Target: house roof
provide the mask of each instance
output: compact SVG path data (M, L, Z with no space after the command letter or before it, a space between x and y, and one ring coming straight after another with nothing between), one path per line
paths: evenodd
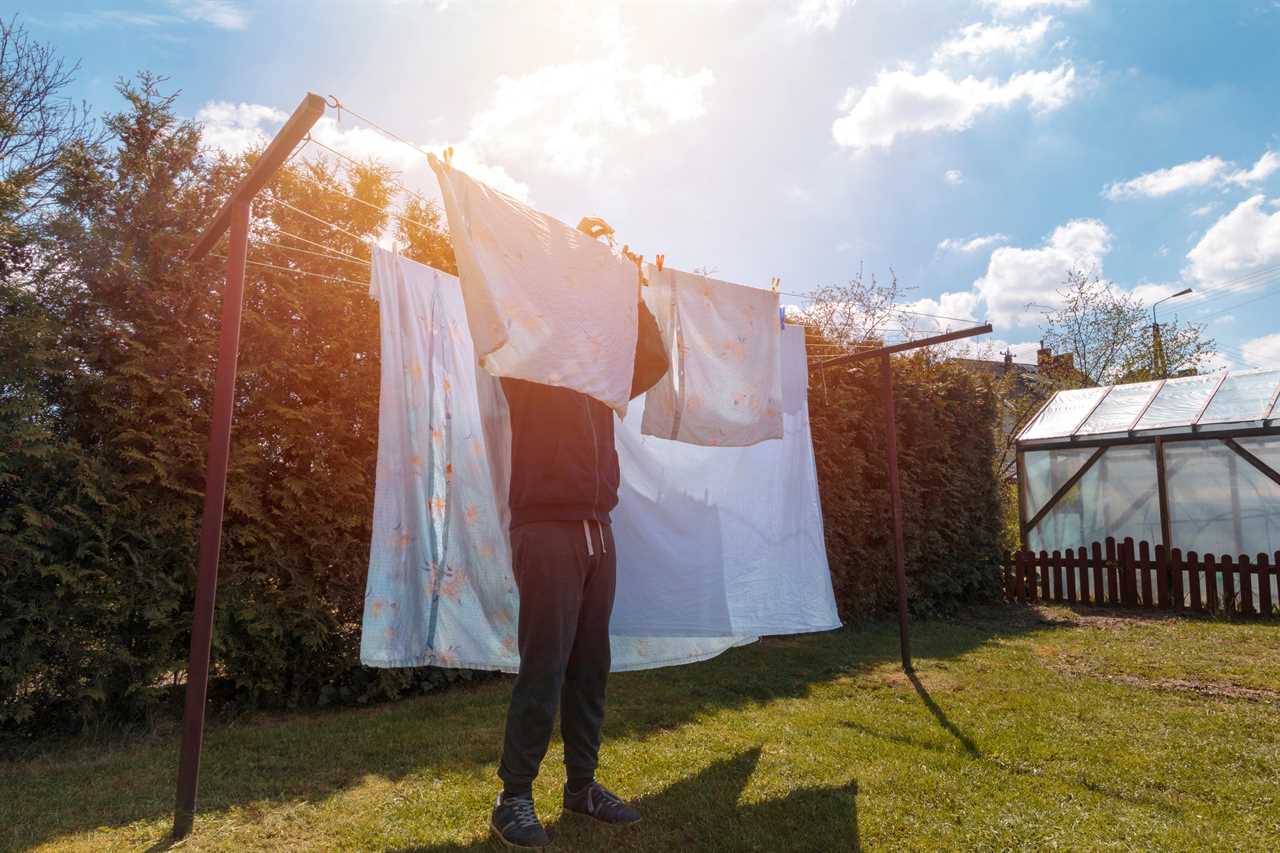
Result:
M1244 427L1268 427L1280 417L1276 399L1280 396L1280 367L1242 372L1225 372L1138 383L1058 391L1018 435L1018 445L1060 442L1065 439L1117 437L1144 435L1163 435Z

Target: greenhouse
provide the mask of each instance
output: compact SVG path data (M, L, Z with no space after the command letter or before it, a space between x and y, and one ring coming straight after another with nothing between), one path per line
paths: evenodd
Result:
M1083 547L1110 537L1210 554L1255 556L1280 552L1280 368L1182 377L1158 381L1058 391L1017 436L1020 523L1023 549L1052 551Z

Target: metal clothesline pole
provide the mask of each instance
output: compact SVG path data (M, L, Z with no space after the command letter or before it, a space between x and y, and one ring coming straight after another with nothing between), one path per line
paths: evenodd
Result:
M831 358L813 366L819 368L845 365L864 360L879 359L881 364L886 430L886 461L892 522L901 659L904 672L913 672L909 638L909 624L905 561L905 539L899 473L896 422L896 408L892 378L891 356L895 353L912 350L992 332L992 325L986 324L977 327Z
M187 837L193 828L202 747L221 534L233 412L241 314L252 199L282 165L326 109L321 96L308 94L204 231L187 258L193 262L204 258L226 231L230 232L209 443L192 628L182 728L173 830L174 838Z

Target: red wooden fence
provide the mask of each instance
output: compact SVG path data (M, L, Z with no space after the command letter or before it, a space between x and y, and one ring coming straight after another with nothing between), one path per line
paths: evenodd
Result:
M1128 538L1118 544L1110 537L1104 543L1093 542L1092 547L1051 552L1020 551L1007 555L1004 570L1004 592L1007 601L1028 602L1042 601L1183 611L1218 612L1280 616L1280 554L1232 557L1164 549Z

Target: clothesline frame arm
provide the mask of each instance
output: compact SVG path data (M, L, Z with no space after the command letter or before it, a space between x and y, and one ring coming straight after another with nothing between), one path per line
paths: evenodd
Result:
M201 260L217 243L230 226L232 211L235 205L250 202L286 161L292 152L307 136L312 127L325 112L326 104L324 97L309 92L270 143L245 177L205 229L188 254L188 261L195 262Z
M324 99L314 93L308 93L198 238L186 258L193 263L204 259L225 233L230 232L226 257L226 285L224 289L206 468L206 483L200 534L190 646L172 835L178 840L189 835L193 829L205 717L214 610L234 402L241 313L253 199L281 167L327 109Z
M977 327L959 330L939 335L834 357L817 363L814 367L823 368L839 366L876 358L989 333L994 331L989 323Z

